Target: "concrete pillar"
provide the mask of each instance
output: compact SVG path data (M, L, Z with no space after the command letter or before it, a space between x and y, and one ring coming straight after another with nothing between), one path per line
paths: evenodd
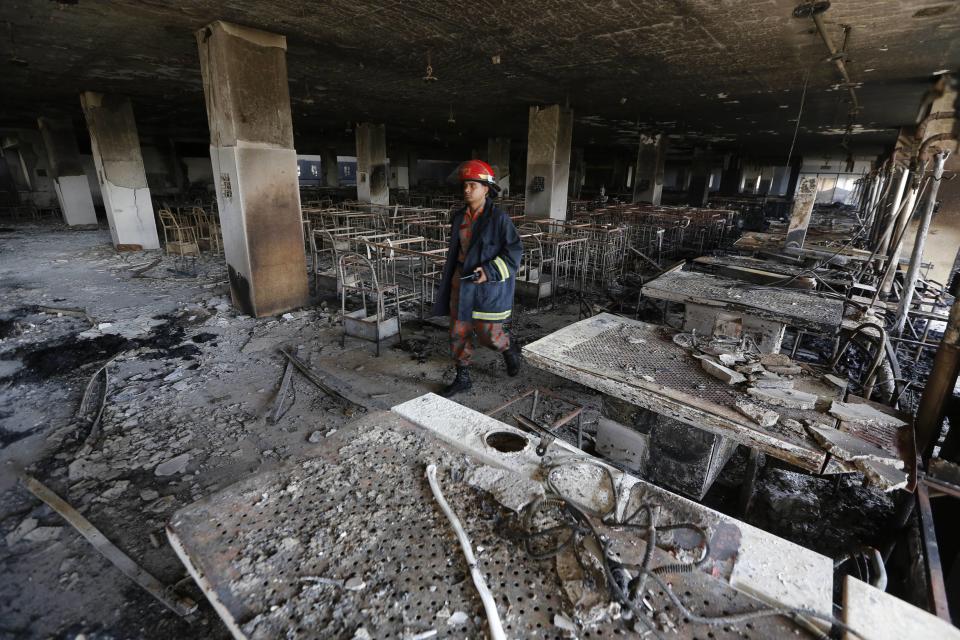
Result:
M787 200L793 200L797 189L800 175L803 163L803 158L798 156L793 159L790 165L790 175L788 181L787 190L785 196Z
M57 198L51 168L48 163L48 158L41 132L36 129L17 129L15 138L4 146L13 146L14 161L22 182L19 186L25 193L22 194L24 201L32 204L39 208L47 208L57 205Z
M583 148L573 148L571 154L571 159L570 178L568 192L569 197L579 200L581 191L585 180L586 166Z
M406 149L398 149L391 153L389 159L389 165L391 177L390 182L390 187L406 191L409 190L409 165L408 155Z
M419 177L418 172L418 166L419 158L418 153L414 150L408 150L408 181L411 188L416 187L418 184Z
M770 189L770 193L777 196L785 194L789 187L790 171L790 167L786 166L778 166L773 168L773 175Z
M720 187L719 191L721 196L734 196L739 194L742 180L742 172L741 159L738 155L728 154L724 158L723 167L721 172Z
M321 163L324 177L323 182L324 186L334 188L339 187L339 169L336 149L332 148L326 148L321 151Z
M217 21L196 32L211 139L211 155L233 303L245 313L259 317L276 314L306 304L309 297L297 170L297 157L294 145L285 55L286 41L284 36Z
M636 164L637 168L634 181L632 202L648 202L658 206L661 202L664 179L664 174L666 151L666 136L658 134L652 137L642 135L638 148Z
M534 106L529 111L526 180L526 214L530 216L566 220L567 198L573 122L573 110L557 105L543 108Z
M40 117L38 123L46 148L56 193L64 219L68 225L96 225L97 221L90 187L80 156L72 121L68 119L59 119Z
M814 177L807 177L800 181L794 197L789 225L785 243L785 251L798 251L803 247L807 230L818 190L818 179Z
M358 123L356 127L357 184L357 200L382 205L389 205L389 188L387 168L385 125L368 123Z
M488 138L487 162L493 167L497 181L501 188L501 195L505 196L509 196L510 179L510 152L511 142L510 138L500 137Z
M140 247L144 249L159 249L160 244L135 121L131 101L125 97L84 91L80 97L88 127L95 166L114 246L118 249Z
M694 158L689 175L689 181L687 187L687 203L694 207L705 207L709 195L710 167L708 158L702 152L698 153L699 150L695 150Z

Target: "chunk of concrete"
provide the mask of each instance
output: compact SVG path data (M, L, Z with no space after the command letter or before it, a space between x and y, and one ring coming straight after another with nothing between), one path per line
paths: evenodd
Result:
M766 365L766 368L771 372L782 375L799 375L802 371L801 367L796 365L786 366Z
M545 494L541 484L512 471L487 465L481 465L471 470L466 477L468 484L490 493L497 501L505 507L518 513L529 504Z
M889 492L895 490L905 488L908 481L908 476L906 472L891 465L870 460L857 460L853 462L855 467L863 473L869 485L873 486L885 492Z
M751 375L763 373L765 370L764 366L758 362L755 362L747 364L736 366L736 370L744 374Z
M844 422L849 422L861 424L867 423L887 425L896 427L905 426L906 423L895 417L882 412L867 404L849 403L833 401L829 410L829 414Z
M901 640L905 638L917 638L945 640L960 640L960 630L948 622L905 601L850 576L845 576L843 586L843 622L851 627L859 636L873 640ZM846 633L844 639L852 639L854 634Z
M900 469L904 468L904 462L893 454L852 434L824 425L813 425L807 428L810 433L819 444L827 451L841 460L852 462L859 460L866 460L883 464Z
M735 406L740 413L749 418L761 426L768 427L774 426L778 421L780 417L778 413L755 404L742 400L737 400Z
M186 469L191 457L189 453L183 453L158 465L155 469L155 475L163 477L182 473Z
M760 359L760 363L765 367L773 366L784 367L792 366L794 363L788 355L780 353L769 353L767 354L763 354Z
M43 527L36 527L24 535L22 539L34 542L47 542L55 539L59 537L63 528L61 527L55 527L45 526Z
M757 388L768 389L793 389L794 381L788 378L784 378L774 373L770 372L764 371L752 380L752 385Z
M823 379L836 387L841 390L846 390L848 384L847 380L838 376L831 374L824 374L822 377Z
M758 400L780 407L803 410L811 410L815 408L818 396L812 394L791 389L764 389L752 387L747 390L748 394Z
M6 540L7 546L11 546L25 537L28 533L37 528L38 522L36 518L26 518L12 531L6 535Z
M713 361L707 358L700 358L702 368L708 373L714 377L730 385L741 383L746 381L746 377L740 373Z

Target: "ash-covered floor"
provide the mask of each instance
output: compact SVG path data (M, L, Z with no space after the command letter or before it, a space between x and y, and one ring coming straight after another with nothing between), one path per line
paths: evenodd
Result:
M168 257L138 277L137 270L157 258L156 253L115 253L107 231L74 231L59 227L18 225L0 234L0 534L6 539L0 550L1 637L172 638L228 638L227 632L167 543L163 528L173 511L244 477L322 452L325 440L359 413L319 390L298 374L293 374L292 407L275 423L269 420L286 362L279 348L288 348L319 374L330 374L373 407L386 408L439 388L453 376L445 328L414 319L404 323L405 345L385 349L377 359L373 344L349 338L341 348L335 296L318 302L314 307L273 318L254 319L237 314L229 302L223 258L204 258L192 266ZM866 501L856 483L814 479L816 493L810 497L810 480L799 481L770 465L761 475L750 521L829 555L843 554L890 514L890 503L880 494ZM195 621L188 625L126 578L56 514L16 483L19 470L24 468L58 493L147 571L201 605ZM498 355L480 351L474 371L474 389L456 401L485 412L534 386L542 386L586 407L584 423L590 434L601 403L596 393L527 365L517 378L507 378ZM550 310L522 309L513 331L524 344L577 320L579 303L573 301ZM89 379L109 358L107 394L99 436L88 441L88 421L75 417ZM737 485L737 462L729 465L707 503L727 511L723 491ZM845 513L865 524L861 529L821 524ZM854 514L837 507L851 501L859 506Z

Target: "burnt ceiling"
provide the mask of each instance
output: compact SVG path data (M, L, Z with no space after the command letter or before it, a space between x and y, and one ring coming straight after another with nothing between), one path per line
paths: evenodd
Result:
M799 152L838 148L848 124L849 96L811 19L793 17L797 1L679 0L673 2L630 0L595 2L493 0L472 5L442 0L367 2L363 0L289 1L80 0L76 1L6 0L0 4L0 74L3 78L0 126L34 126L38 113L61 112L81 121L78 93L83 89L130 95L143 133L168 133L176 138L204 140L206 125L195 31L217 18L288 36L288 71L298 150L314 153L325 140L350 139L348 122L362 120L387 123L388 140L479 143L491 134L524 139L529 104L569 104L575 111L574 146L633 144L640 133L669 132L693 144L745 149L786 158L803 100L797 144ZM911 123L933 72L960 67L960 7L955 1L836 0L823 16L827 31L839 48L846 39L847 65L862 107L848 139L857 151L892 145L897 127ZM428 58L436 80L426 81Z

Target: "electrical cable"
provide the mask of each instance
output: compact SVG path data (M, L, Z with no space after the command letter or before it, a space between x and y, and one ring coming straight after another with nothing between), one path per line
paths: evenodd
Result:
M436 476L436 465L431 464L426 467L426 475L433 495L453 528L465 556L474 583L481 598L488 621L491 640L507 640L497 609L496 604L479 568L470 541L465 532L460 521L447 502L444 497Z
M651 621L637 607L635 600L643 597L642 588L650 578L659 586L684 617L695 623L710 626L734 625L768 617L783 616L808 628L807 618L822 620L858 638L866 640L865 636L832 615L800 607L778 607L763 605L757 610L737 614L717 616L701 616L691 611L673 591L671 586L661 575L683 573L696 570L709 556L708 532L694 523L681 523L657 526L651 505L643 504L621 521L616 518L620 493L614 480L611 466L597 459L584 456L569 456L557 460L545 455L543 463L549 495L536 500L527 507L523 519L525 528L524 541L528 553L535 559L546 559L555 556L568 547L574 539L591 536L601 552L601 563L609 591L617 602L629 610L637 623L645 626L656 637L661 637L653 627ZM555 471L577 464L587 464L601 469L611 486L610 506L598 510L581 504L558 491L553 477ZM704 551L699 559L691 563L678 563L651 568L652 554L657 542L657 532L682 528L697 531L702 538ZM610 538L599 532L590 515L609 527L646 532L642 537L647 547L641 564L623 564L610 556ZM568 522L540 530L533 530L534 522L543 505L554 505L563 509ZM569 531L569 537L549 550L531 552L531 541L564 531ZM630 567L638 572L628 583L630 594L625 593L614 572L625 572ZM642 512L649 519L643 524L632 522ZM634 495L632 488L625 509Z

